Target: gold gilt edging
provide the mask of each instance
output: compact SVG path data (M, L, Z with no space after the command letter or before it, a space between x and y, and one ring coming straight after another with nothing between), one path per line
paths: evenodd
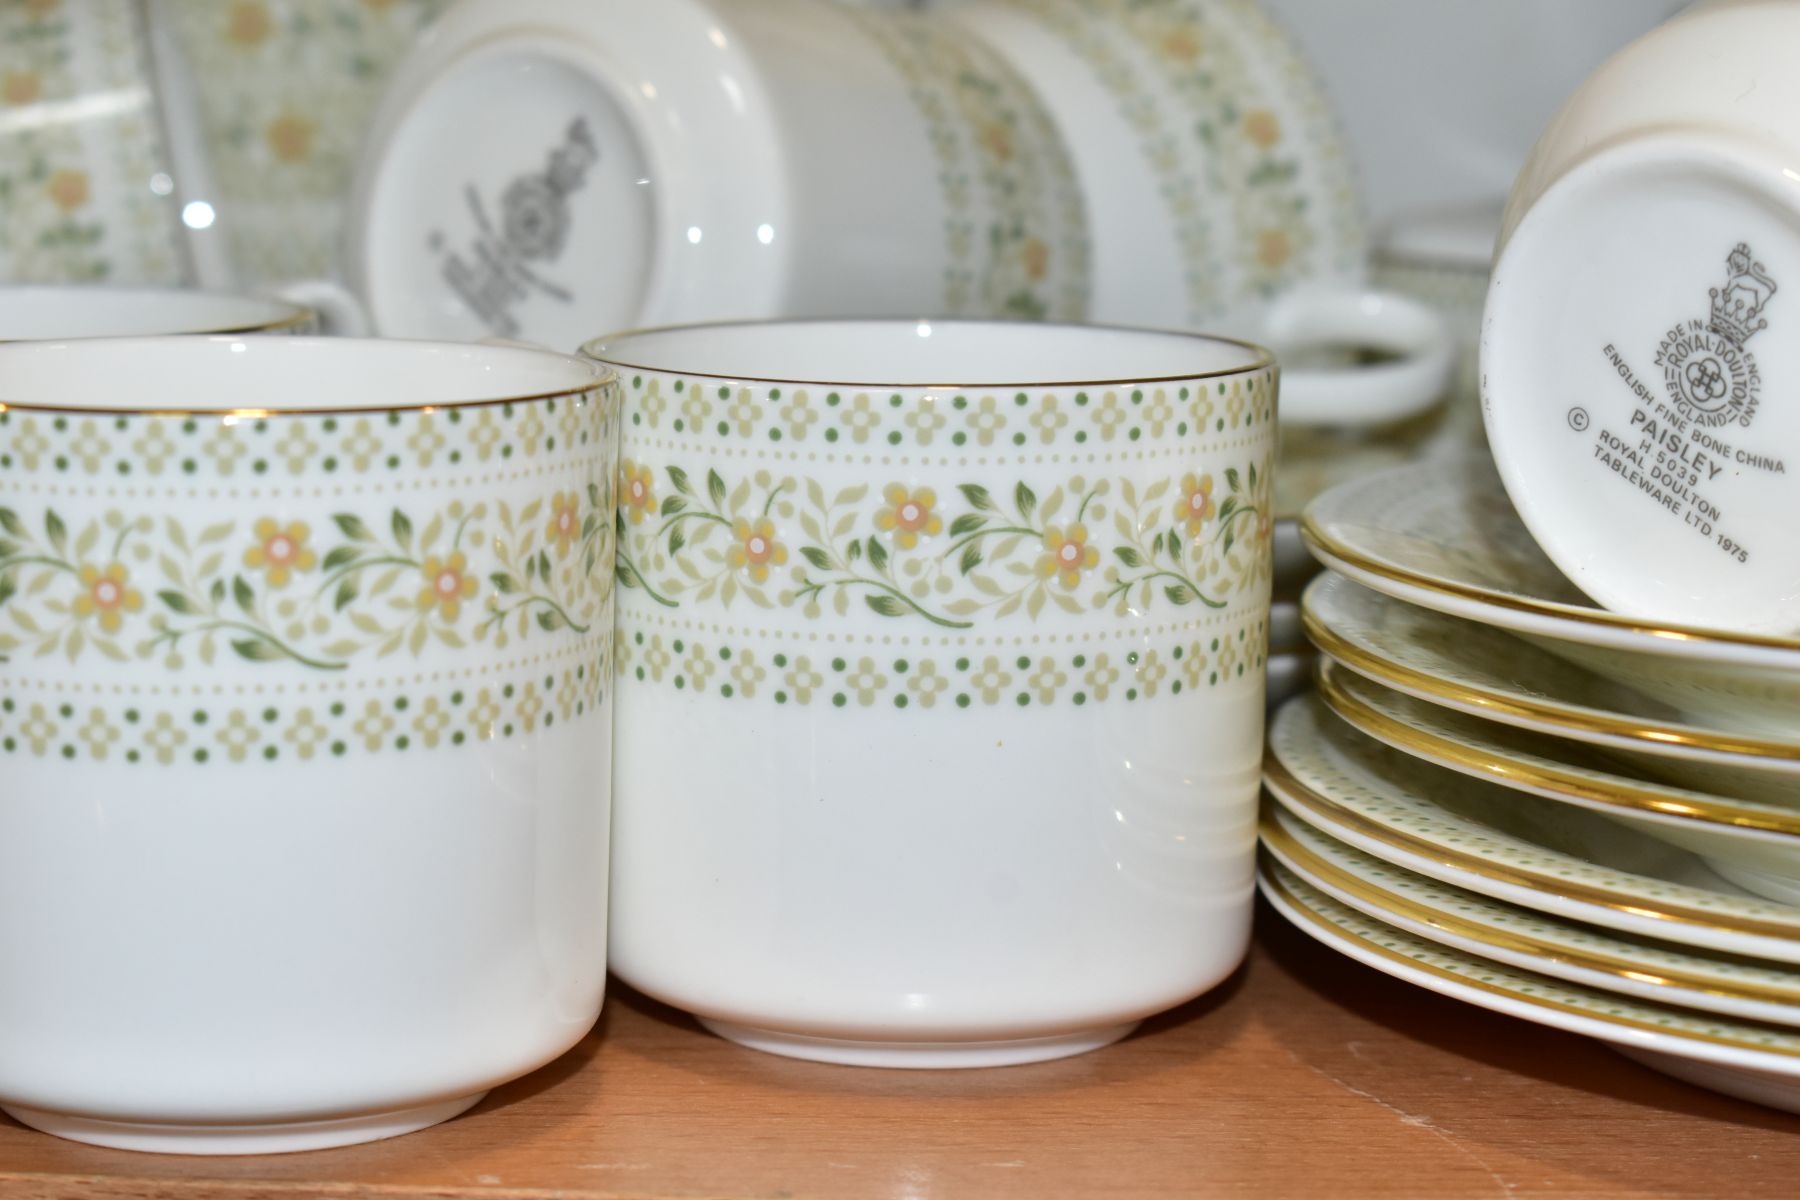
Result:
M850 14L901 76L926 126L944 202L944 313L1081 320L1087 313L1090 263L1085 204L1061 135L1031 89L997 54L973 41L947 33L936 19L906 13Z
M31 476L85 480L283 480L304 476L309 482L387 480L412 471L449 472L532 463L585 446L606 447L622 394L614 381L594 388L528 400L467 407L424 408L382 413L240 413L194 414L50 412L0 406L0 485Z
M608 637L577 665L462 685L440 684L335 698L257 697L42 698L0 695L0 764L14 757L57 761L145 765L301 762L452 749L546 732L560 725L607 719Z
M1207 444L1222 434L1266 427L1274 420L1275 371L1257 368L1217 379L1154 382L1117 387L1009 390L851 387L749 384L640 371L626 380L626 444L644 433L678 435L709 446L720 441L773 446L798 444L842 450L914 447L952 453L1057 448L1065 449L1130 448L1147 439L1182 438L1187 445Z
M1171 639L1160 645L1128 649L1081 647L1055 652L996 649L913 653L892 647L832 650L792 637L749 646L720 639L661 635L622 624L616 663L621 677L644 686L662 686L693 695L798 706L924 708L1019 707L1148 701L1259 679L1266 660L1266 624L1258 617L1211 636Z
M818 480L760 470L729 477L716 467L654 466L625 458L618 483L619 582L665 608L704 605L785 611L811 621L867 610L881 617L957 630L1019 614L1034 623L1044 614L1142 616L1161 606L1225 609L1270 578L1270 457L1222 469L1151 480L1075 475L1039 491L1022 481L993 489L972 481L939 491L899 480L827 489Z

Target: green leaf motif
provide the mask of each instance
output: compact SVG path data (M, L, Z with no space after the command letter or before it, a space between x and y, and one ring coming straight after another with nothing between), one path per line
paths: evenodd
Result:
M545 609L538 611L537 622L541 628L548 632L552 632L560 628L566 623L561 613L553 609Z
M971 506L979 510L994 511L995 507L990 494L985 487L975 484L964 484L959 486L959 490Z
M356 561L361 555L361 550L353 546L345 545L336 547L327 553L322 563L323 570L330 572Z
M668 541L669 555L673 556L679 553L686 545L686 539L685 532L678 526L671 531Z
M846 559L853 562L860 560L863 548L860 540L852 540L848 545L846 552Z
M8 574L0 577L0 606L4 606L7 602L16 592L17 588L14 575Z
M908 611L905 605L893 596L882 593L866 595L865 599L869 608L881 616L896 618L905 616Z
M1034 492L1024 483L1020 481L1015 490L1015 504L1024 522L1029 522L1036 508L1037 500Z
M156 594L162 603L172 611L181 614L192 614L198 611L196 607L190 599L182 593L171 590L161 590Z
M1141 568L1144 564L1143 556L1135 548L1124 546L1114 548L1114 555L1128 568Z
M986 524L987 518L975 513L959 515L954 519L949 527L949 535L953 538L959 538L977 531Z
M509 575L503 572L495 572L490 575L490 581L496 591L502 594L513 594L521 590L520 585Z
M716 469L709 469L707 478L708 492L712 503L715 508L723 508L727 494L726 484Z
M340 513L334 515L332 519L344 536L356 541L370 541L374 540L370 531L364 522L358 517L353 514Z
M410 552L413 529L410 519L399 509L395 509L392 514L391 521L391 528L397 545Z
M984 561L979 547L973 543L964 549L960 560L959 567L961 574L966 576Z
M236 639L231 642L233 649L240 657L252 662L270 662L280 660L283 656L280 651L262 639L252 638Z
M23 539L28 536L26 527L14 510L0 506L0 528L4 528L12 537Z
M677 514L688 508L688 501L680 496L671 495L665 498L660 507L660 515L667 516Z
M1241 480L1238 470L1234 466L1226 469L1225 475L1231 491L1236 492L1240 490Z
M1179 606L1189 603L1192 598L1192 591L1185 584L1173 584L1165 587L1165 594L1171 603Z
M209 590L209 595L212 603L215 607L224 601L226 590L223 578L214 579Z
M672 484L679 493L690 496L693 494L687 473L679 467L671 466L666 470Z
M232 582L233 596L239 608L249 615L255 616L255 594L253 588L240 576L234 576Z
M339 585L334 602L334 611L340 612L356 599L358 593L353 579L347 578Z
M871 535L867 540L868 557L872 566L877 570L885 570L888 559L888 552L876 536Z
M46 533L51 543L60 551L64 550L67 535L64 523L54 510L47 510L45 520Z
M829 556L823 549L813 546L803 546L800 551L802 555L811 565L820 570L827 571L831 569L831 562Z

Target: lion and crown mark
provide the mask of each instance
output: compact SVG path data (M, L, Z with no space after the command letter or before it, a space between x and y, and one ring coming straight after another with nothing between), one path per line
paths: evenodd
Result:
M1740 243L1727 255L1728 277L1725 287L1710 289L1711 313L1708 328L1740 349L1754 335L1767 327L1768 322L1760 315L1778 288L1761 263L1754 261L1747 243Z

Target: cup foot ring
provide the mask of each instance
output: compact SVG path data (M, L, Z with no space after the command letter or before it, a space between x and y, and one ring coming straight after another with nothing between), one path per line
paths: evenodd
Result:
M65 1139L105 1147L143 1152L200 1155L276 1154L354 1145L411 1133L448 1120L475 1106L487 1093L480 1093L416 1107L344 1118L277 1123L214 1124L119 1121L90 1118L13 1105L0 1105L0 1110L30 1128Z
M1010 1040L951 1042L876 1041L821 1038L748 1026L701 1017L698 1021L714 1034L754 1050L795 1058L841 1065L906 1069L965 1069L1010 1066L1061 1059L1095 1050L1124 1038L1136 1028L1138 1021L1056 1036Z

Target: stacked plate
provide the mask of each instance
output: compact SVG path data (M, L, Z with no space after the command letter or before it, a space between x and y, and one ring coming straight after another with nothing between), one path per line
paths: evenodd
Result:
M1320 655L1317 692L1286 703L1271 723L1261 887L1277 909L1313 937L1359 960L1447 996L1608 1041L1657 1069L1751 1100L1800 1112L1800 642L1649 625L1589 606L1536 549L1485 460L1412 465L1334 488L1306 510L1304 538L1329 571L1305 589L1302 627Z

